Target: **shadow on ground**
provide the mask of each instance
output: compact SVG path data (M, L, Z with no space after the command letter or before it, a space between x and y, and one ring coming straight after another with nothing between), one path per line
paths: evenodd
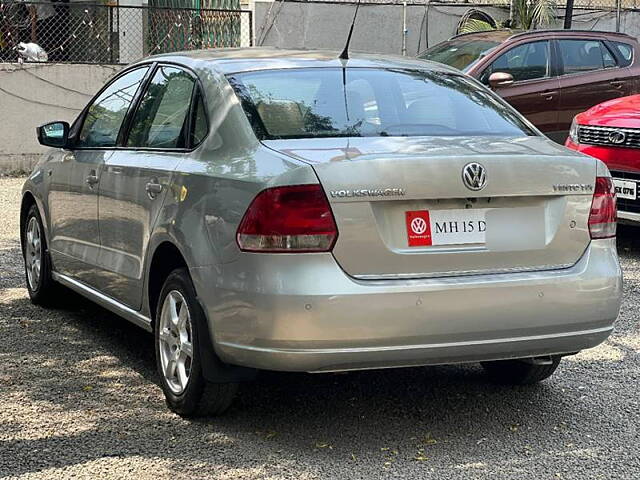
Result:
M499 472L506 467L522 471L520 478L543 478L540 474L573 465L599 463L603 448L619 453L614 462L626 462L622 447L638 437L624 410L611 412L623 405L637 405L636 390L621 388L629 382L629 369L638 374L637 350L626 348L621 359L564 361L556 377L538 386L511 388L489 384L478 366L450 366L317 375L264 372L255 382L243 384L236 405L222 418L184 420L167 411L157 385L152 336L69 291L62 299L65 307L47 311L29 304L21 273L15 267L18 247L1 250L1 263L12 266L0 285L0 326L5 340L0 354L2 395L0 423L0 476L45 472L91 463L101 459L118 459L132 463L141 459L162 463L175 479L226 474L229 478L308 477L336 478L336 472L347 472L341 478L353 478L353 472L366 479L391 470L441 471L458 473L460 478L469 478L471 472ZM625 230L618 244L631 256L640 252L640 241Z

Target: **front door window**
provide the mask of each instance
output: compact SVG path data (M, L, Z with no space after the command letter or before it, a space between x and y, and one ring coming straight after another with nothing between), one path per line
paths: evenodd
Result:
M140 85L149 67L144 67L132 71L118 78L101 93L94 101L89 108L76 143L76 148L107 148L116 146L119 132L127 112Z
M520 81L538 79L549 77L550 73L550 49L548 41L538 41L520 45L513 48L498 57L483 73L481 80L483 83L488 84L488 80L491 73L500 72L511 74L516 82Z

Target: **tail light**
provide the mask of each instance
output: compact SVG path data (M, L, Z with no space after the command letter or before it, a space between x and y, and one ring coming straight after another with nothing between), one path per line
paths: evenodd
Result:
M337 228L327 199L319 184L276 187L261 191L253 200L239 225L237 233L237 242L241 250L252 252L287 252L325 252L331 250L337 237Z
M592 239L598 239L616 237L616 226L617 214L615 190L611 177L597 177L595 187L588 223L590 234Z

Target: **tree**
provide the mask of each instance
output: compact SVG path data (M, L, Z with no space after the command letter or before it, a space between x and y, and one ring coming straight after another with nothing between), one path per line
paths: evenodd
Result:
M555 17L555 5L553 0L512 0L510 13L511 23L510 27L518 29L528 30L543 26L548 26ZM487 22L478 19L470 18L461 26L460 33L467 33L493 30L496 28ZM504 27L504 23L497 28Z

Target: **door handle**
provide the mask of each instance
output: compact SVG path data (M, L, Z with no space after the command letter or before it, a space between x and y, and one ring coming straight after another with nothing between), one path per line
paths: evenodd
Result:
M549 92L544 92L540 94L544 99L548 101L553 100L555 96L557 93L557 91L547 91Z
M158 181L157 179L152 179L151 181L147 183L145 188L148 195L151 199L153 199L157 197L157 195L161 193L163 187L162 186Z
M95 170L92 170L88 176L86 178L86 183L90 186L88 187L93 188L93 186L99 182L99 178L96 174Z
M74 153L70 152L68 152L64 154L62 158L62 162L66 162L75 160L75 156Z
M610 85L617 89L621 89L624 86L625 82L623 81L612 81L611 80Z

